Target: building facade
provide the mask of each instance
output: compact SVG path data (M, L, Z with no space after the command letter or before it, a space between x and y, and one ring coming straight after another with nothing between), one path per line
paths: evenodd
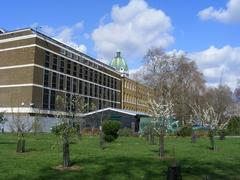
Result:
M96 110L109 107L114 108L130 110L142 112L148 112L148 101L153 98L153 89L144 85L138 83L128 78L128 69L127 64L121 56L120 52L118 52L111 65L107 65L69 46L30 28L8 32L0 32L0 111L9 113L13 112L28 113L40 112L45 115L53 115L60 111L66 112L74 110L71 101L78 96L82 98L85 104L95 104ZM66 102L64 107L58 107L56 104L56 96L63 96ZM92 111L89 108L85 111Z
M70 105L66 105L65 109L57 109L56 104L56 98L58 95L66 98L66 104L70 104L72 98L79 95L84 99L84 103L94 103L97 109L108 107L121 108L121 75L117 72L113 68L98 61L93 58L82 53L39 32L32 29L21 30L10 32L0 34L0 104L1 110L6 112L20 110L23 112L29 112L34 108L41 109L43 113L52 114L56 111L71 111L72 107Z
M129 77L122 77L122 104L121 102L122 109L130 110L140 112L148 113L149 109L149 101L153 100L154 96L154 90L151 88L128 78Z

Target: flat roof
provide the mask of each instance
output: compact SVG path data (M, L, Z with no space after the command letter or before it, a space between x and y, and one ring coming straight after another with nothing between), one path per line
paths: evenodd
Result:
M107 107L109 108L106 108L94 111L87 113L81 115L82 117L91 115L102 112L108 111L112 111L121 113L126 114L133 116L150 116L149 114L141 112L128 110L123 109L113 108Z

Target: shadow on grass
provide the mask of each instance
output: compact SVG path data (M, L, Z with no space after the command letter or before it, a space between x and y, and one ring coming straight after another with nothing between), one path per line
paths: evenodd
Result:
M83 159L78 161L74 161L73 164L79 165L84 168L78 172L60 172L51 168L51 167L42 169L39 173L40 175L39 179L166 179L167 168L171 161L163 160L156 160L149 158L143 158L139 159L128 157L119 157L115 158L93 158ZM240 179L238 167L240 167L240 159L236 159L235 164L223 163L219 161L213 162L207 162L193 161L188 159L184 159L179 162L182 168L182 175L183 179L190 179L194 178L205 179L222 179L226 180L235 179Z
M0 142L0 146L2 144L6 145L7 144L16 144L18 143L11 141L13 142L9 141L2 141L4 142Z

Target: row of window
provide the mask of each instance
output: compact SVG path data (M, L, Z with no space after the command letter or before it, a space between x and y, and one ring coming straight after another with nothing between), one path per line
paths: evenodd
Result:
M96 101L95 99L87 97L82 97L83 99L83 103L88 105L89 106L84 106L83 104L84 110L84 112L87 112L108 107L112 107L115 108L117 107L117 103L113 102L110 102L102 100L98 100ZM43 109L48 110L56 110L56 91L54 90L44 89L43 96ZM65 111L70 112L74 112L76 107L74 103L75 102L74 100L76 97L76 95L73 95L69 93L66 93L65 96L65 108L64 106ZM95 102L96 109L92 109L91 105L94 103Z
M75 54L65 50L66 49L60 49L60 54L61 54L67 57L80 62L87 65L97 69L100 67L95 63L93 63L93 62L86 59L81 56L79 56Z
M55 89L63 90L69 92L81 94L83 95L95 97L109 100L113 101L117 101L117 97L119 93L114 90L113 90L106 88L80 80L73 78L60 74L46 70L44 72L44 87L49 87Z
M117 80L114 78L102 73L98 71L96 71L86 66L84 66L75 62L65 59L54 54L52 54L47 51L45 51L45 62L44 66L51 69L76 77L105 86L116 89L117 87Z

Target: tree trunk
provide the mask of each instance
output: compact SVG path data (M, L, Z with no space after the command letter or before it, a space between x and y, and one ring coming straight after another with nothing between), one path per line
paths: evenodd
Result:
M192 132L191 141L191 143L196 143L197 137L195 132Z
M209 134L211 135L209 136L210 140L210 146L211 144L210 148L211 150L215 150L216 147L215 146L214 136L213 132Z
M164 156L164 135L162 132L159 136L159 156L162 157Z
M66 134L63 134L63 167L69 167L70 165L70 156L69 147L69 143L68 138Z
M225 132L223 131L221 131L220 136L220 140L225 140Z
M103 133L100 129L100 134L99 132L100 138L100 148L102 149L106 148L104 146L104 140Z
M16 152L20 153L24 153L25 151L25 142L24 135L22 134L18 137L17 146Z
M150 144L153 145L155 144L154 135L154 134L151 130L150 133Z

